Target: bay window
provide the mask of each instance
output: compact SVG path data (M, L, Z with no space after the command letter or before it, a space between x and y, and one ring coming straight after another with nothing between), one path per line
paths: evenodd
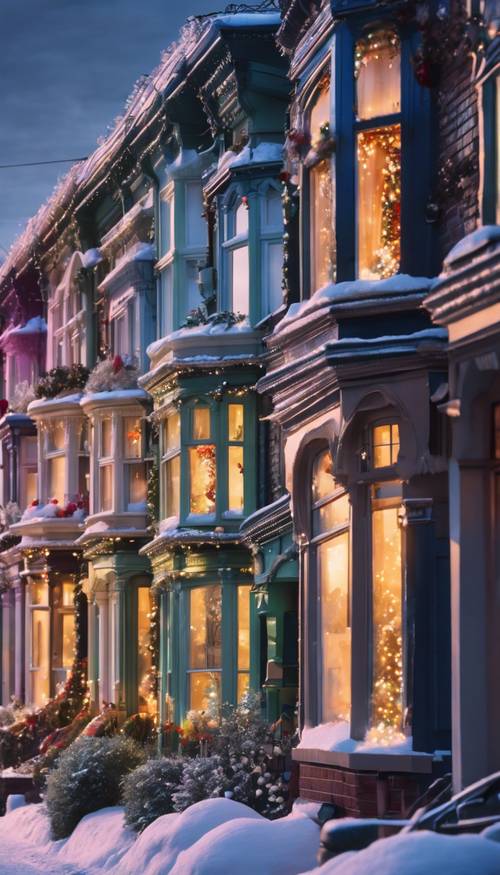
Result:
M180 452L181 448L180 441L180 415L178 411L174 411L168 414L162 425L162 482L163 518L178 517L180 512L180 482L181 460Z
M401 152L401 95L400 42L396 32L388 28L370 33L355 45L357 161L357 272L360 279L382 279L399 271L400 261Z
M317 562L317 574L320 611L320 631L322 646L322 717L323 721L350 720L351 686L350 558L350 538L349 531L350 519L349 502L346 494L336 482L331 472L331 457L328 450L324 450L314 459L312 475L312 530Z

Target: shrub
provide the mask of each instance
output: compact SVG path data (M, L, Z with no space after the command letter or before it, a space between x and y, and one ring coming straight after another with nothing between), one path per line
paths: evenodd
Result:
M195 803L205 799L223 796L228 785L221 759L219 756L197 757L185 760L178 789L172 795L175 811L181 812Z
M54 840L69 836L82 817L101 808L118 804L121 800L121 784L124 777L144 762L144 752L132 740L122 737L113 738L80 738L60 755L57 768L48 775L46 802Z
M177 789L183 772L184 761L179 757L164 757L153 759L133 771L123 781L123 801L125 808L125 823L136 832L142 832L148 825L161 816L174 811L173 794Z
M89 377L89 370L81 364L75 364L70 366L57 366L41 377L35 391L36 398L54 398L64 393L74 391L78 392L83 390Z

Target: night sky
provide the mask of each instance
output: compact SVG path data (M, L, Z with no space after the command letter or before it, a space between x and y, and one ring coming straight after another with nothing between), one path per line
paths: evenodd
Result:
M108 0L0 0L0 164L84 157L95 148L97 139L122 111L126 99L140 75L150 72L159 62L161 51L173 41L186 16L222 10L229 0ZM47 166L0 170L0 259L30 217L51 192L57 180L70 167L68 163Z

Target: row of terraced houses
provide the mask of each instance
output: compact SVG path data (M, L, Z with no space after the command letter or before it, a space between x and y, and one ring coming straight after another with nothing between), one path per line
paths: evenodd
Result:
M122 118L90 157L74 165L13 246L0 271L1 349L4 399L0 424L2 531L0 538L2 698L41 707L61 688L77 657L87 670L91 706L97 711L112 701L123 715L150 713L162 724L181 721L188 711L237 702L246 689L261 690L265 720L296 720L302 740L293 753L302 798L336 803L347 814L401 814L432 779L452 766L456 788L500 767L500 420L499 37L494 1L282 0L191 19L154 72L137 84Z

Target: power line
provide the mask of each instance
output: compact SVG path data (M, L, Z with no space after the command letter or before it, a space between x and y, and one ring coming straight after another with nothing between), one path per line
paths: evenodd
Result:
M72 163L80 161L86 160L87 156L83 156L83 157L67 159L59 159L44 161L30 162L22 163L4 164L0 164L0 169L5 169L25 167L29 167L45 165L49 165L59 163Z

